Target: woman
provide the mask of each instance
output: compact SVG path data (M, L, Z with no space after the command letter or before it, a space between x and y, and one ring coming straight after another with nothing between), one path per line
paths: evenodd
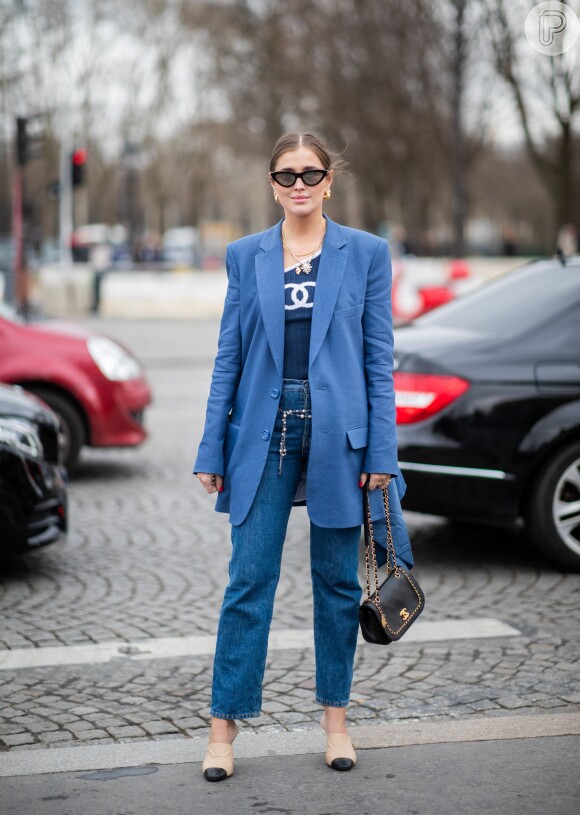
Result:
M238 731L235 720L259 716L269 630L289 512L293 505L306 505L309 517L316 670L316 699L324 708L321 724L327 734L326 763L336 770L349 770L357 759L346 729L346 714L352 678L361 591L357 576L358 546L363 521L362 486L368 477L372 520L385 518L381 489L395 476L395 512L405 488L396 453L390 258L387 243L371 234L337 225L322 213L323 202L329 198L337 164L320 138L308 133L291 133L280 138L273 149L269 178L275 199L283 209L284 219L265 232L245 237L228 246L226 260L228 283L204 431L193 470L208 493L218 492L216 510L230 513L232 548L229 580L220 614L213 674L210 739L202 770L208 781L222 780L233 773L233 741ZM396 538L397 554L409 568L413 561L407 537Z

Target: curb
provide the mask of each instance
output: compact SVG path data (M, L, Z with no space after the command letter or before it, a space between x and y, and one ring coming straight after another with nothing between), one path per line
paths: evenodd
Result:
M470 718L445 722L404 722L368 726L350 726L349 731L355 748L363 750L406 746L580 735L580 714L536 714ZM183 738L78 747L17 750L0 756L0 777L35 775L86 770L110 769L141 766L148 764L164 765L201 762L207 747L207 736L188 739ZM240 734L236 740L235 758L269 757L310 754L324 751L325 740L321 729L253 734Z

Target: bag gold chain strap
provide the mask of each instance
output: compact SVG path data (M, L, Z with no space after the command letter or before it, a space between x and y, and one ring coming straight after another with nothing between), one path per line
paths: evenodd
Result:
M373 603L379 612L383 625L387 626L387 622L379 602L379 584L373 524L372 523L368 490L366 488L364 493L365 501L365 507L370 544L365 547L366 575L366 582L367 600ZM388 488L384 487L382 491L386 518L387 540L387 559L386 566L388 575L394 572L396 577L400 577L395 551L391 526L389 505ZM371 550L374 582L374 591L371 596L369 549Z

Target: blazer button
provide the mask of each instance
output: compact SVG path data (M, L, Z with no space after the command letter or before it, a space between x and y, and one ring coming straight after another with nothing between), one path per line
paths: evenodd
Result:
M275 399L280 395L280 393L279 389L275 388L272 388L270 392L270 396Z
M263 430L261 435L263 440L269 440L270 436L270 431L266 429L264 430Z

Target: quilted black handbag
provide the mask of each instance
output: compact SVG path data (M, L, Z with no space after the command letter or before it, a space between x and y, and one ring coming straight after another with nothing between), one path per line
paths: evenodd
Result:
M424 609L425 601L424 593L414 577L405 569L397 564L391 527L388 491L387 487L382 488L386 518L387 544L386 579L379 585L376 551L370 507L368 481L363 488L363 503L366 573L366 596L359 609L359 622L363 637L368 642L375 644L387 644L400 639ZM371 594L370 567L372 562L374 577L374 590Z

